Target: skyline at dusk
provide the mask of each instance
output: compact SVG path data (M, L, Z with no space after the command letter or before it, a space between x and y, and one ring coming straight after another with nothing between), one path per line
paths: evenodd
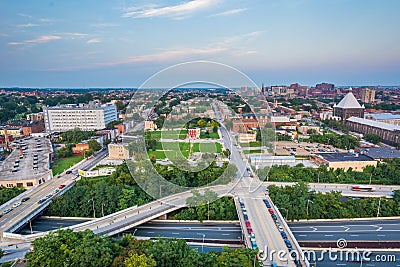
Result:
M0 2L0 57L2 61L0 72L0 87L138 87L153 74L169 66L189 61L201 60L214 61L229 65L245 73L257 84L288 84L296 82L311 86L321 82L329 82L339 85L400 85L400 36L397 26L400 22L397 12L400 7L399 1L350 1L346 0L330 1L302 0L266 1L260 0L246 1L208 0L162 1L35 1L31 0L22 2L4 1Z

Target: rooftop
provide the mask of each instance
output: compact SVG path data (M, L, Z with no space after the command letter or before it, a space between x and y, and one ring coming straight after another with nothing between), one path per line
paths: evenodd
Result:
M392 124L381 122L373 120L366 119L357 117L351 117L346 120L347 121L357 123L370 126L377 128L391 131L400 130L400 126Z
M324 159L329 162L337 162L356 161L375 161L370 157L362 154L354 153L348 153L344 152L346 153L316 153L315 155L320 157Z
M370 114L365 114L364 118L370 118L374 120L385 120L400 119L400 115L399 114L385 113L368 113Z
M365 107L360 105L355 97L351 91L349 91L346 95L335 107L342 108L363 108Z
M400 151L398 150L387 147L373 147L369 148L360 148L360 153L368 156L374 159L385 159L400 158Z

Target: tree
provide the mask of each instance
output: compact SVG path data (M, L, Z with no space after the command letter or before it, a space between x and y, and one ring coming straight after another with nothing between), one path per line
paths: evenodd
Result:
M89 147L89 148L93 150L94 151L98 151L102 149L102 146L95 140L90 140L88 141Z
M203 119L199 119L201 120L198 120L197 125L198 127L203 128L207 125L207 121Z
M373 134L365 134L364 137L365 140L374 144L377 144L381 142L382 140L381 136L371 133Z
M148 256L144 255L145 254L140 255L136 253L132 252L130 254L129 252L129 257L124 260L124 263L126 267L154 267L157 265L155 260L153 259L152 255Z

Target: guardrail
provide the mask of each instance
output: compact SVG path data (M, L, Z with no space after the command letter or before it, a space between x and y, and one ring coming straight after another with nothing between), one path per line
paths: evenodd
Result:
M284 227L284 228L287 232L287 233L292 240L300 258L303 258L300 256L304 255L302 251L302 249L296 239L280 212L278 208L274 203L273 205L274 207L277 215ZM307 258L306 257L302 257L305 258L300 260L303 260L307 267L310 267L310 264ZM273 203L272 200L271 203Z
M250 241L247 234L247 228L244 224L243 226L244 219L243 212L239 212L243 210L242 209L238 200L238 197L234 197L234 201L236 208L237 214L239 219L239 223L241 228L243 240L247 248L252 248Z
M41 185L37 185L27 190L15 197L11 199L5 203L1 205L0 206L0 210L2 210L9 205L13 204L14 202L18 201L28 194L34 190Z

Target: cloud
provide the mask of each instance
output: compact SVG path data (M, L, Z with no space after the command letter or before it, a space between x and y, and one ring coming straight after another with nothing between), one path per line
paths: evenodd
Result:
M236 14L241 13L247 10L247 8L242 8L238 9L233 9L211 15L211 17L222 16L232 15Z
M122 17L145 18L158 17L169 17L177 19L185 18L191 14L197 11L201 10L206 9L215 4L219 0L191 0L193 1L184 2L180 4L176 5L167 6L161 7L153 5L148 5L137 7L138 6L127 8L125 9Z
M111 23L94 23L96 24L92 24L89 26L102 28L105 27L116 27L120 26L119 24Z
M36 27L41 26L39 24L27 23L28 24L24 24L16 25L19 27Z
M100 43L101 41L101 40L97 38L93 38L91 39L90 39L86 42L87 44L96 43Z
M171 50L146 55L138 56L128 57L124 59L107 62L102 62L84 66L80 65L75 67L68 67L54 68L46 69L49 71L70 71L86 69L92 69L97 68L118 66L120 65L136 63L157 62L175 61L187 57L200 56L213 54L217 54L223 52L227 50L226 48L216 47L211 47L209 48L200 49L192 48L187 48Z
M16 14L22 17L32 18L34 17L28 14L22 13L20 13Z
M239 42L245 41L252 40L260 35L264 31L255 31L251 32L234 36L232 37L228 37L223 40L223 43L230 44L234 43Z
M7 44L12 45L19 45L30 44L34 44L45 43L50 41L62 39L62 37L55 35L49 35L45 36L41 36L35 39L27 40L19 42L10 42Z

